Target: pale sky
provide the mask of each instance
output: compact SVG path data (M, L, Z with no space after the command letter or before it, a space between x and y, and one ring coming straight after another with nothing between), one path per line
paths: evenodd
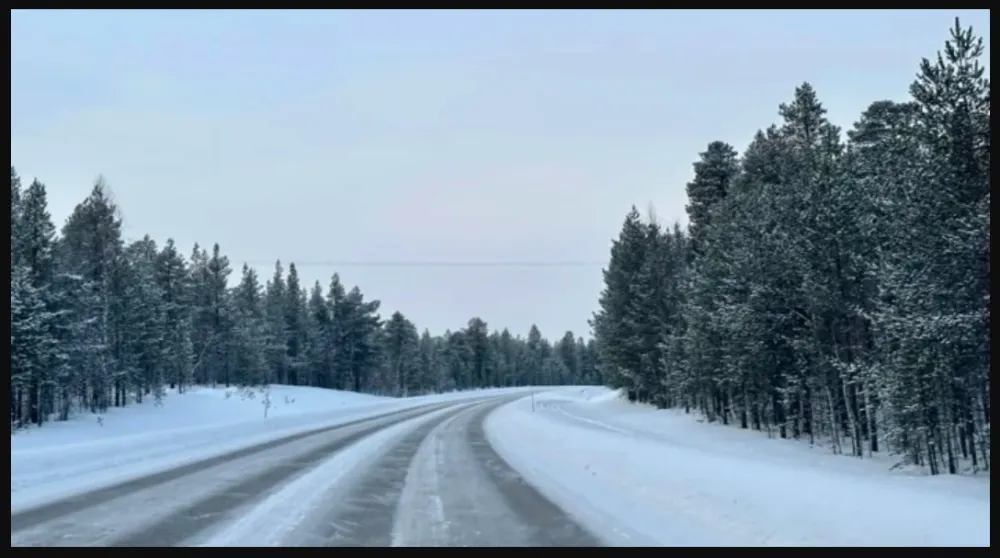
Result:
M602 285L601 265L630 205L654 206L662 222L686 221L684 188L699 152L716 139L743 149L756 130L777 121L777 109L804 80L813 84L834 122L847 129L872 100L905 98L921 57L931 57L942 45L956 15L989 41L990 11L720 11L85 11L43 11L11 13L11 159L25 182L36 176L48 186L52 213L59 226L103 173L122 208L128 238L175 239L186 255L194 243L219 243L238 271L245 260L269 278L274 260L295 261L307 285L319 279L325 287L333 271L383 303L384 316L397 309L434 333L460 328L473 316L523 335L533 322L551 339L569 329L585 336ZM551 266L329 266L328 262L570 262Z

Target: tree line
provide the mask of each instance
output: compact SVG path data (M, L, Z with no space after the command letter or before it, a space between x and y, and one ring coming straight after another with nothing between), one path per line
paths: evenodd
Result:
M922 61L906 102L872 102L846 135L829 121L815 91L808 83L796 88L792 101L779 106L780 122L758 132L742 155L722 141L711 142L694 165L694 178L687 186L689 227L666 230L633 207L612 247L599 309L592 319L602 380L612 387L624 388L632 400L700 412L709 420L832 445L833 450L861 457L882 451L902 456L900 463L926 466L932 474L990 468L990 82L981 63L983 40L957 22L939 55Z
M533 325L526 337L489 329L486 322L476 316L464 328L434 336L397 312L383 320L379 301L366 299L359 287L347 288L335 273L327 285L302 286L295 264L276 263L272 277L264 281L246 264L232 282L233 268L217 244L209 251L196 245L186 259L171 239L160 246L149 237L133 242L124 241L119 210L102 178L57 232L48 210L45 186L36 179L24 189L13 165L11 171L11 430L66 419L80 411L96 413L164 396L168 388L182 392L194 385L252 387L275 383L398 396L487 387L598 383L595 345L569 332L552 344Z

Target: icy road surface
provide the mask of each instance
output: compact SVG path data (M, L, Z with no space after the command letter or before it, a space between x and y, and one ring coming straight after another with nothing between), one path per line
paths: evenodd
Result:
M168 397L162 406L141 405L107 414L99 425L90 417L11 436L11 546L467 546L990 546L989 478L931 477L913 472L890 472L891 461L830 455L829 449L701 422L690 416L628 404L607 388L558 388L529 394L525 389L500 389L403 399L383 398L312 389L274 386L266 419L258 395L253 398L207 389Z
M113 409L99 417L89 414L76 415L71 421L49 423L42 428L19 432L11 437L11 513L157 473L165 472L224 454L390 412L416 408L421 405L459 401L525 391L518 388L476 390L406 398L394 398L306 387L272 386L269 391L199 388L181 394L169 393L159 405L150 400L121 409ZM272 402L265 415L264 400Z
M483 421L493 408L524 396L508 394L466 395L453 402L430 403L308 433L299 433L215 458L190 463L37 506L12 513L11 546L411 546L595 546L601 543L528 485L495 454L484 438Z
M378 432L275 493L229 525L224 526L199 543L206 546L432 546L456 547L475 546L600 546L600 542L542 496L501 460L485 440L482 421L495 408L511 399L461 405L437 411Z

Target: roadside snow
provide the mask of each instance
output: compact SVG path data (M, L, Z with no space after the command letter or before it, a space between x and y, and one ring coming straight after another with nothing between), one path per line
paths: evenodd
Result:
M180 395L172 389L157 406L151 398L140 405L109 409L107 413L100 415L84 413L73 416L68 422L51 422L38 429L33 427L15 434L11 438L11 450L47 449L133 436L146 436L196 428L214 428L222 425L251 422L266 422L264 416L263 393L259 388L254 390L240 390L236 388L195 388ZM396 401L397 399L357 393L301 387L272 386L270 396L273 405L268 411L268 419L295 417L308 414L333 412Z
M392 398L306 387L273 386L270 391L271 406L265 419L262 391L242 392L238 390L201 388L181 394L169 393L158 406L151 401L122 409L113 409L105 415L80 415L67 422L47 424L41 428L11 435L11 511L16 512L59 499L187 464L246 447L317 428L341 424L432 403L468 400L504 393L515 393L525 388L475 390L408 398Z
M761 433L700 423L691 416L629 404L608 389L577 387L536 394L533 407L527 398L502 407L487 420L487 434L497 450L533 484L613 546L990 546L990 491L988 478L932 477L889 473L889 462L830 455L829 450L793 441L769 439Z

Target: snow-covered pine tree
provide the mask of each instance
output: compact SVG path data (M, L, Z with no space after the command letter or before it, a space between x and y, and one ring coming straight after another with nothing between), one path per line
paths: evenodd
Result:
M357 286L348 293L335 274L325 297L317 285L308 298L292 265L286 277L279 263L274 278L263 293L255 272L246 265L239 285L228 287L229 263L215 244L210 254L195 244L189 264L169 238L160 250L150 237L124 245L118 209L102 179L98 181L89 197L76 207L58 238L47 214L44 186L37 180L25 191L11 167L12 429L31 421L42 423L52 411L65 421L77 408L94 412L166 395L167 386L182 392L195 384L262 385L275 381L392 394L413 394L452 389L567 382L579 383L589 369L593 376L596 348L567 332L563 343L553 347L534 326L526 339L490 329L484 321L474 317L462 330L418 337L415 325L400 314L384 325L378 316L379 301L366 301Z
M165 379L170 388L175 388L182 392L194 382L194 349L192 339L191 295L188 264L177 249L173 239L168 239L158 254L156 264L156 280L162 297L164 317L165 347L166 351L163 364Z
M646 249L648 231L634 205L627 215L618 239L612 242L611 255L607 269L603 271L605 286L599 298L599 309L592 319L591 324L598 342L599 361L606 380L614 387L625 387L629 393L630 398L638 398L640 361L641 356L634 351L633 325L628 322L629 306L635 295L637 276L640 272Z
M271 377L275 383L285 384L288 379L287 338L286 308L287 298L285 291L286 285L284 275L284 269L279 259L275 264L274 274L265 287L264 307L269 338L268 359L271 369Z
M19 428L29 423L40 425L47 419L51 400L43 397L54 385L53 374L57 348L56 340L51 334L53 317L39 291L33 284L30 271L25 266L16 266L11 277L11 379L12 429Z
M397 311L384 323L384 334L382 338L385 344L387 374L384 388L394 395L400 395L405 396L411 393L419 393L421 389L417 365L417 359L419 339L416 326L401 313Z
M88 197L74 209L62 230L61 252L67 272L82 278L84 291L90 296L78 298L77 303L91 305L80 309L80 314L93 322L87 329L91 332L86 339L90 356L80 369L83 390L82 397L91 411L104 411L113 404L121 373L118 360L121 355L120 328L127 327L117 312L121 309L115 305L122 283L115 278L122 261L123 242L121 232L121 219L103 178L99 178Z
M882 355L884 397L892 423L886 433L891 446L904 447L909 460L927 465L932 473L957 470L957 458L962 454L980 468L989 467L989 310L988 257L989 149L989 82L979 61L984 53L983 41L957 21L942 53L933 61L925 59L911 88L915 116L911 130L920 156L916 161L918 179L896 188L892 216L896 222L879 279L882 290L875 326Z
M355 286L346 295L336 313L345 374L351 389L358 392L369 391L375 386L375 375L382 365L383 353L381 339L381 320L378 312L380 305L379 300L365 301L361 289Z
M56 305L56 295L52 283L54 275L56 231L49 214L45 185L34 179L27 189L18 196L16 212L12 203L12 213L16 213L16 235L12 235L12 265L16 262L16 270L12 267L12 294L14 277L20 273L30 284L30 289L18 288L24 298L23 303L33 308L37 300L42 304L42 311L34 318L40 338L32 342L37 350L43 350L31 366L32 372L28 380L27 394L28 398L28 422L41 425L54 410L54 372L58 362L58 355L54 352L57 323L55 319ZM12 172L12 197L16 192L16 177Z
M233 376L237 373L234 363L235 339L233 333L234 325L234 317L231 313L229 282L232 271L229 260L221 251L219 244L215 243L206 265L206 287L204 303L207 314L211 341L205 350L200 367L206 369L206 373L212 380L212 385L220 383L229 388L234 382Z
M777 435L829 441L832 448L859 456L887 449L901 454L906 462L927 465L932 473L956 471L962 458L978 469L989 468L989 203L990 85L980 61L983 41L957 23L938 58L922 63L908 103L872 103L842 145L839 130L829 122L815 92L807 83L796 89L793 101L778 108L782 123L758 132L740 160L722 142L714 142L701 157L689 190L690 239L687 259L692 263L679 274L666 270L663 263L677 260L656 249L625 259L625 230L613 246L599 309L592 323L604 381L641 399L651 376L663 378L663 404L699 408L710 420L737 421L744 427L776 431ZM652 364L646 338L658 323L660 362ZM634 208L625 223L640 223Z
M470 364L466 380L469 387L486 385L491 375L492 355L492 349L488 338L489 332L487 323L475 316L467 324L464 334L464 340L469 350Z
M579 383L581 379L581 355L578 349L576 337L572 331L567 331L563 336L556 344L555 351L566 370L566 378L560 378L560 384L564 383Z
M706 151L699 154L699 160L694 163L694 179L685 186L689 202L686 208L689 218L689 231L692 254L696 257L704 253L705 232L710 226L714 209L727 195L740 170L737 153L733 147L721 141L714 141L708 145Z
M308 366L307 374L310 376L312 385L325 388L333 388L334 366L334 343L332 310L326 299L321 283L317 280L311 289L307 305L306 350L306 358Z
M417 368L423 393L427 393L442 390L441 379L438 368L439 365L437 357L437 340L431 336L430 332L425 329L421 335L418 346Z
M232 317L232 351L233 373L231 377L232 383L241 388L260 386L270 383L270 369L267 359L268 339L264 309L263 292L257 275L254 269L245 264L242 266L240 282L233 288L229 298L229 310Z
M305 291L302 287L295 264L290 263L284 293L285 299L283 303L286 340L285 340L288 371L287 383L291 385L310 385L310 379L307 373L308 369L305 350L307 334L307 316Z
M164 386L166 375L164 364L168 358L165 304L162 291L157 281L157 264L159 252L155 242L147 235L142 240L131 243L126 248L124 256L127 268L127 279L125 287L125 316L128 326L124 331L125 354L124 367L127 371L136 403L142 403L147 395L159 401L164 395Z
M331 276L326 295L327 306L330 312L330 321L327 344L331 352L331 385L336 389L349 389L350 382L349 377L350 363L348 362L349 354L346 347L341 343L343 334L343 325L347 316L345 303L346 297L346 290L337 273Z

